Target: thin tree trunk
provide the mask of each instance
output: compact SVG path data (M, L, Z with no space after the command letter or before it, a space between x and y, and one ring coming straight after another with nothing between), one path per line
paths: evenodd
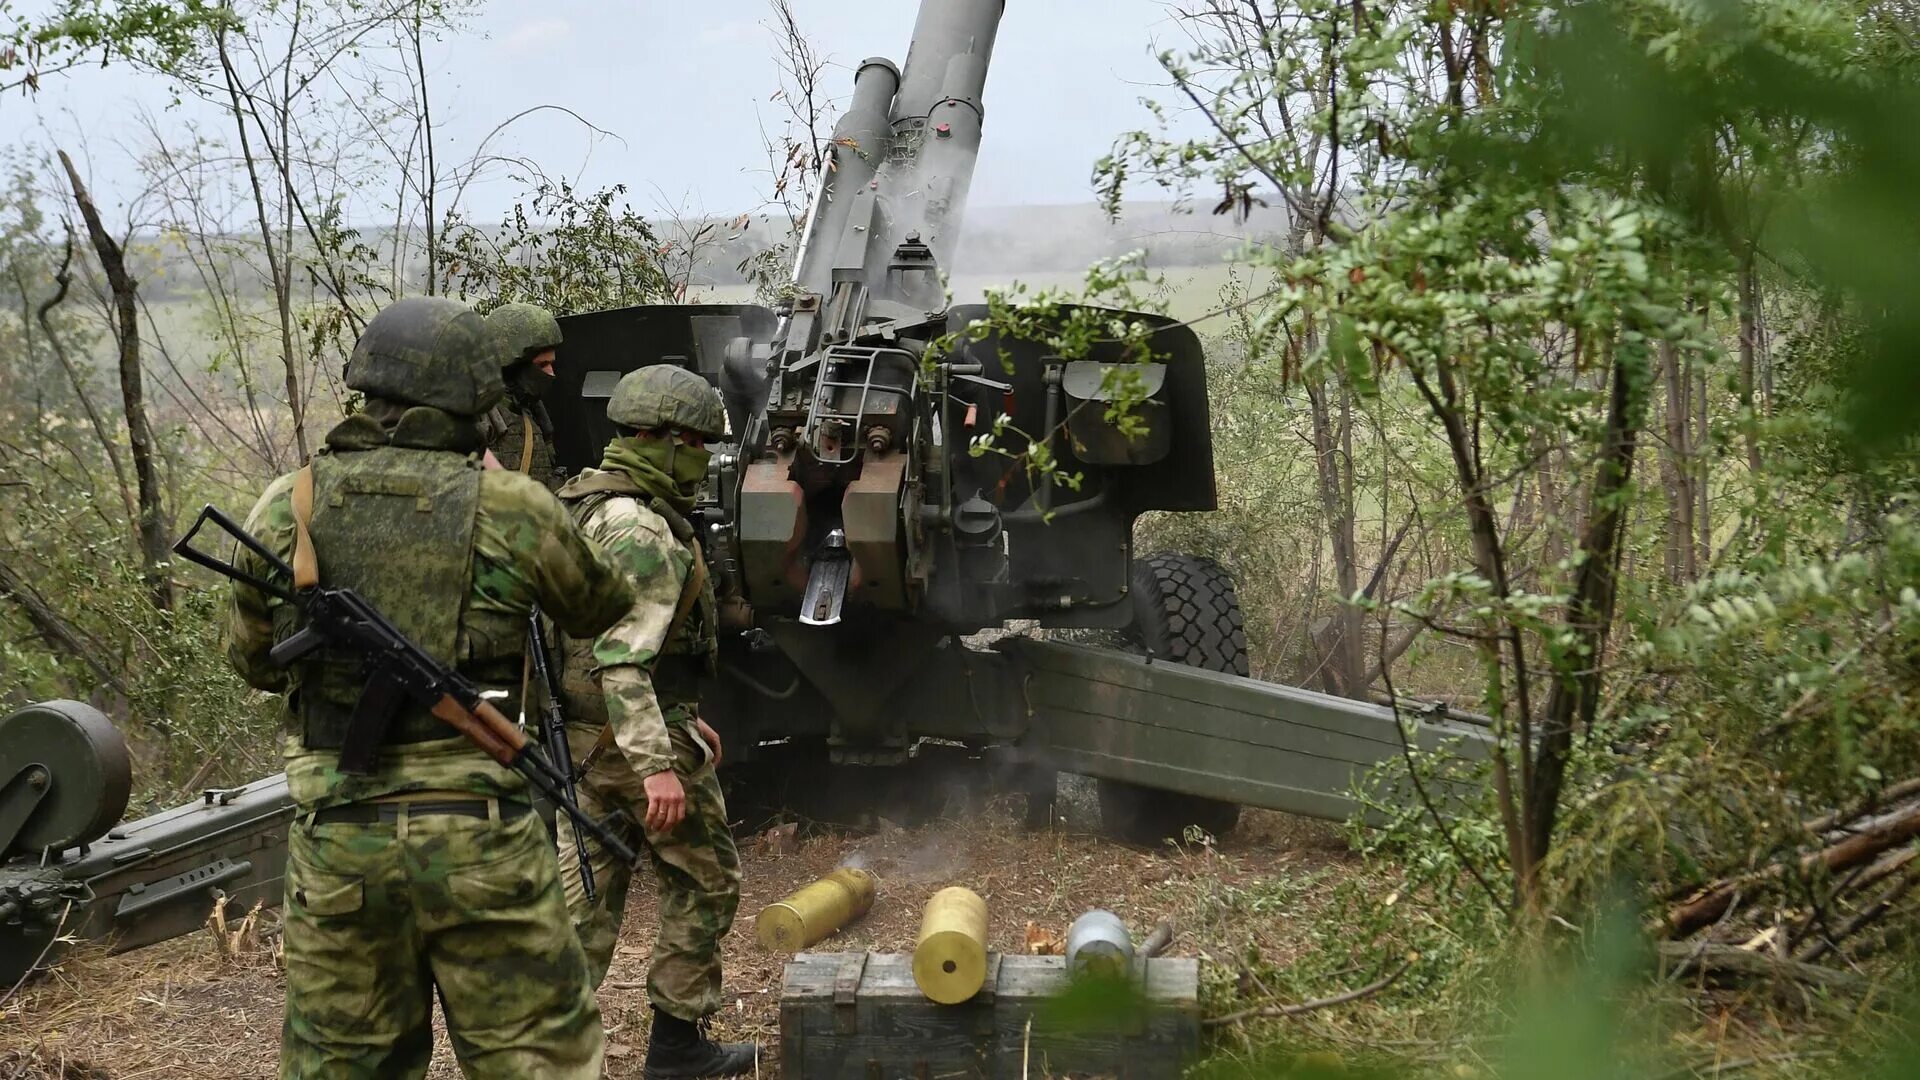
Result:
M136 521L138 512L135 497L115 441L84 382L51 321L51 311L65 300L71 283L70 267L73 248L73 238L69 228L61 266L55 277L57 292L37 306L35 316L86 415L114 475L118 494L129 523ZM25 281L17 281L24 301L26 297Z
M1535 881L1532 843L1527 842L1527 819L1520 806L1533 789L1531 751L1532 742L1531 695L1525 652L1517 630L1491 619L1482 621L1487 630L1477 642L1485 666L1496 745L1492 754L1493 776L1517 896L1531 900ZM1413 381L1446 434L1469 525L1476 569L1490 583L1495 597L1503 603L1512 595L1499 527L1474 433L1468 427L1459 390L1446 364L1436 366L1431 384L1418 369L1408 368ZM1521 776L1516 793L1508 757L1507 718L1511 708ZM1503 650L1508 650L1515 686L1513 701L1507 699Z
M1330 618L1335 629L1323 646L1322 662L1334 673L1341 695L1358 698L1365 695L1360 612L1348 602L1359 588L1354 517L1349 479L1351 464L1343 429L1350 426L1350 410L1343 410L1343 418L1337 425L1327 400L1328 384L1309 381L1306 387L1310 405L1321 508L1331 542L1339 604Z
M1698 577L1694 549L1694 521L1695 501L1690 470L1690 378L1677 351L1671 343L1661 342L1657 350L1666 392L1665 418L1666 444L1662 450L1662 475L1668 512L1666 543L1666 571L1669 582L1679 586L1690 583Z
M1755 428L1761 416L1755 398L1756 372L1760 327L1760 301L1754 256L1750 248L1740 268L1738 285L1739 329L1739 385L1742 405L1745 415L1744 436L1747 459L1751 472L1758 473L1763 467Z
M296 452L302 463L309 457L305 429L305 414L294 347L290 306L291 298L290 285L282 271L273 238L273 226L265 204L263 187L249 137L236 76L226 46L226 31L224 27L216 33L216 46L238 133L242 158L245 164L256 209L256 215L279 311L283 363L288 403L293 422Z
M421 115L420 121L424 143L424 163L426 174L421 185L425 224L426 290L428 295L435 294L436 236L436 201L437 174L427 75L424 65L422 15L420 5L416 3L412 28L412 37L419 88Z
M1530 846L1528 864L1535 867L1548 855L1574 732L1592 726L1602 686L1603 662L1615 604L1627 488L1631 480L1637 438L1645 411L1645 393L1635 382L1632 366L1616 354L1613 360L1609 406L1600 456L1595 464L1586 521L1580 542L1580 563L1567 623L1577 643L1575 671L1557 673L1539 727L1539 741L1526 808L1526 831Z
M104 651L86 639L85 635L51 607L27 582L21 573L0 560L0 596L12 600L48 647L84 664L123 697L130 697L125 681L99 658Z
M1690 445L1696 450L1690 468L1696 501L1694 521L1697 536L1696 557L1696 577L1711 565L1713 545L1710 493L1709 449L1712 445L1710 426L1707 372L1701 368L1691 389L1696 433Z
M154 604L165 611L172 608L172 588L167 566L170 554L167 522L155 468L154 444L145 405L137 313L137 286L127 270L122 249L104 227L99 214L68 154L57 151L110 286L115 308L114 329L118 345L119 375L138 496L137 525L146 579Z

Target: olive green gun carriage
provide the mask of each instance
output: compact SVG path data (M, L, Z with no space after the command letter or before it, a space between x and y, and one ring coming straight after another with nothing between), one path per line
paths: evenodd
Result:
M878 58L861 63L798 245L792 284L778 305L655 305L567 316L550 399L556 459L570 470L595 464L612 431L604 407L622 373L650 364L675 363L707 376L726 407L731 433L713 456L709 498L695 512L719 589L740 599L701 710L726 739L729 767L756 791L875 787L943 755L990 761L1010 772L1044 811L1057 772L1096 777L1105 826L1123 837L1148 843L1193 827L1224 834L1246 804L1337 820L1355 812L1354 784L1370 767L1403 753L1402 724L1388 708L1252 680L1233 582L1213 561L1182 553L1136 557L1133 522L1144 512L1207 512L1216 503L1204 351L1191 329L1155 315L1103 313L1148 328L1147 361L1108 341L1063 359L1041 334L1010 338L979 327L984 307L948 304L938 275L955 253L983 119L982 96L1003 0L923 2L905 67ZM283 778L270 778L112 829L128 789L124 748L106 721L77 702L53 702L0 719L0 984L57 957L64 940L106 940L126 949L201 926L216 894L237 905L277 901L290 810ZM1415 745L1483 756L1488 731L1470 718L1432 712L1410 723ZM1015 621L1116 638L1119 649L1015 635L984 648L966 639ZM1055 483L1002 454L969 452L988 433L1015 459L1039 439L1077 484ZM1108 415L1118 379L1138 388L1145 435L1130 433Z

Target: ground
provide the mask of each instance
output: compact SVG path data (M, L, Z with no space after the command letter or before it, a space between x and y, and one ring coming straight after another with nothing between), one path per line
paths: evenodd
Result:
M1022 951L1029 922L1056 937L1089 906L1113 909L1140 935L1168 917L1179 928L1171 954L1217 957L1240 955L1251 942L1266 956L1281 960L1302 946L1293 930L1317 908L1318 888L1300 890L1290 910L1237 910L1214 902L1225 890L1313 879L1315 871L1353 862L1334 827L1266 811L1249 811L1234 834L1216 846L1190 845L1146 852L1099 837L1081 801L1053 831L1029 832L1021 827L1018 800L1004 800L977 813L907 830L887 825L871 833L825 832L792 840L767 833L741 840L745 879L740 915L725 945L727 1008L715 1025L721 1037L759 1038L768 1055L764 1076L777 1076L778 1000L785 957L762 952L753 939L753 919L764 906L839 866L858 861L879 874L881 883L873 911L817 950L911 951L925 899L944 885L965 884L988 900L993 948ZM272 1075L276 1059L283 987L269 944L232 959L221 956L205 932L123 956L77 956L0 1006L0 1077L133 1080L161 1076L247 1077ZM652 890L643 873L601 1001L608 1034L608 1077L640 1077L648 1013L643 988L652 937ZM432 1076L458 1076L443 1041Z

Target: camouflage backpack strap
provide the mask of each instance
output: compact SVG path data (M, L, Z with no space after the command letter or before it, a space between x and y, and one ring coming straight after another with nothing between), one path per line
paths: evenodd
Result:
M318 585L319 576L316 553L309 529L314 499L314 481L312 465L308 463L297 472L291 495L295 533L292 557L294 588L299 591Z
M685 621L691 614L707 581L709 571L694 526L663 500L655 496L648 501L649 508L666 521L673 536L692 551L693 563L666 634L666 640L672 641L684 627Z
M693 562L672 618L666 632L666 640L672 641L681 631L696 605L708 578L708 569L699 546L695 543L691 548L693 555Z

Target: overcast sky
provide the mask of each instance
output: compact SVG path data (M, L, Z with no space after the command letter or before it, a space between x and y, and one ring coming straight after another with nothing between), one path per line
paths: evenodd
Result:
M464 160L487 131L516 112L540 104L564 105L617 138L592 138L579 124L555 118L520 123L497 149L530 157L551 173L578 178L588 187L627 182L638 210L671 207L718 214L753 208L767 185L758 116L774 124L780 105L767 101L777 82L766 0L493 0L469 33L440 47L433 96L443 160ZM986 89L986 132L971 199L975 206L1088 202L1091 166L1119 132L1147 122L1137 99L1163 80L1153 53L1183 41L1162 0L1008 0ZM38 96L0 98L0 145L84 140L102 200L124 196L126 149L140 140L126 104L138 99L166 121L169 96L157 82L91 66L47 82ZM873 54L903 62L917 5L913 0L793 0L802 24L831 62L825 81L836 96L850 89L852 65ZM502 179L468 190L465 208L481 218L496 217L518 195L517 185ZM30 16L40 4L18 4Z

